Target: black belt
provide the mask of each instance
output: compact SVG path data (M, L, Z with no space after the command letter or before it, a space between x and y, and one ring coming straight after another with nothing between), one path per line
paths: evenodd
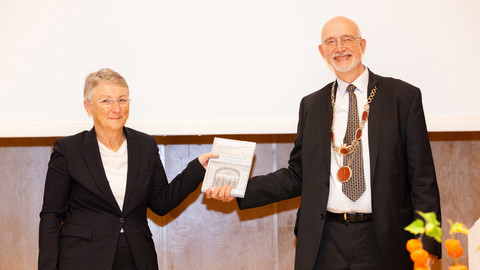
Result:
M373 216L371 213L365 214L367 213L332 213L327 211L327 216L340 220L344 222L350 223L365 222L373 220Z

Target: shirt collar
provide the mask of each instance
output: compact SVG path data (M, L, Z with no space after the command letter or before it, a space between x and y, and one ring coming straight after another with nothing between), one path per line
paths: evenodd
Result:
M365 69L364 72L353 82L352 83L356 86L357 90L363 93L368 90L368 86L369 74L368 68L364 65ZM337 89L337 94L339 93L343 95L347 95L347 91L346 89L347 87L350 83L348 83L338 78L337 79L338 86Z

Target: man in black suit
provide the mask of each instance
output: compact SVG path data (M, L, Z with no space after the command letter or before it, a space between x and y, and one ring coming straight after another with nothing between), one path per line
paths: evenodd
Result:
M434 167L419 89L400 80L376 75L362 64L362 56L367 46L356 23L346 17L335 17L326 23L322 31L322 43L318 49L336 75L336 81L305 97L301 100L297 134L288 167L266 175L254 177L249 180L245 197L236 201L241 209L256 207L301 195L301 205L298 211L296 228L297 242L295 269L412 269L413 265L405 248L407 240L414 237L403 229L418 216L415 211L435 212L440 221L440 200ZM427 264L432 265L441 254L441 245L430 238L423 236L424 248L431 253ZM225 201L231 201L229 186L207 191L207 197Z

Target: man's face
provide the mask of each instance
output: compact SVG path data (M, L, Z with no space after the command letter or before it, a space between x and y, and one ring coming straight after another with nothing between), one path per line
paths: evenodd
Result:
M360 31L354 22L344 18L336 18L326 23L322 31L322 43L319 47L320 52L330 66L334 69L336 74L354 74L363 72L362 61L362 55L365 51L366 41L360 37Z

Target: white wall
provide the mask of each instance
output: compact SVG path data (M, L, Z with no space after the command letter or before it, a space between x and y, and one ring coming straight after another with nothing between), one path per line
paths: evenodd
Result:
M480 9L480 0L418 0L396 1L376 0L352 1L290 0L254 0L232 1L225 0L129 1L0 0L0 137L65 136L91 127L92 123L83 109L83 82L86 75L103 67L110 67L122 74L130 85L132 102L127 125L155 135L212 134L295 133L299 102L302 97L322 87L334 79L333 73L329 70L317 51L322 25L333 16L343 15L354 19L360 26L367 45L364 62L374 73L403 79L421 88L429 131L480 131L479 87L474 86L480 75L480 16L475 15Z

